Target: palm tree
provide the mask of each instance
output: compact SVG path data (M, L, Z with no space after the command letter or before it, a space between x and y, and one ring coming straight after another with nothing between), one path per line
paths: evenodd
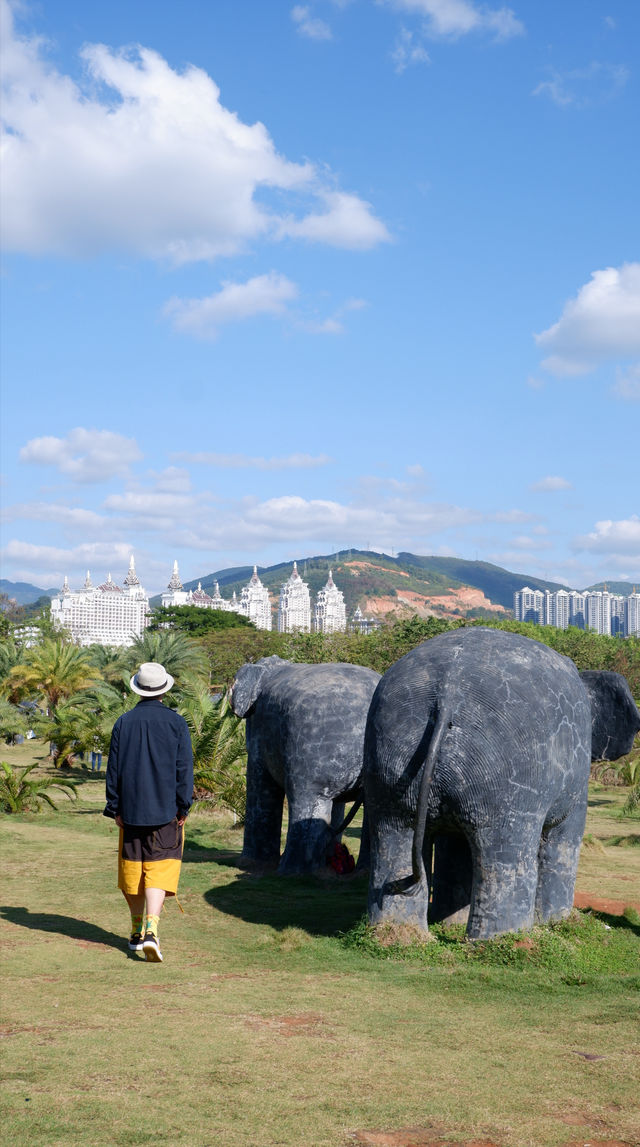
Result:
M25 780L29 773L36 768L36 762L21 770L16 769L2 760L0 767L0 811L9 814L38 809L43 801L53 808L58 809L47 790L53 787L60 790L71 799L75 799L77 795L77 786L72 782L64 779L53 783L41 779Z
M98 670L92 666L86 651L58 639L46 639L39 645L26 650L23 663L14 666L3 684L3 692L8 693L11 700L18 700L24 697L36 697L42 699L49 710L54 711L60 701L95 683L100 677Z
M214 701L205 687L193 685L185 689L177 709L185 719L190 731L194 757L194 783L196 790L203 790L206 795L201 798L202 803L220 804L234 812L234 816L243 824L246 807L246 742L243 722L233 714L226 695Z
M12 638L5 638L0 644L0 682L4 682L15 665L21 661L23 656L23 651L21 646L16 644Z
M129 650L130 664L136 667L143 662L160 662L175 679L178 687L192 680L204 683L209 681L209 663L205 652L200 644L179 631L169 630L160 630L153 632L146 630L134 643Z
M97 668L102 679L111 685L115 686L122 693L128 692L129 681L132 673L131 660L131 652L128 648L93 645L88 648L87 652L92 665Z

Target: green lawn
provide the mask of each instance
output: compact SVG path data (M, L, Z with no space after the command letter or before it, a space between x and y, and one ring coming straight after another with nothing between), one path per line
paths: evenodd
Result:
M16 1144L183 1144L234 1147L344 1147L351 1143L384 1142L371 1133L420 1127L422 1135L396 1137L396 1144L490 1141L503 1147L542 1147L611 1139L638 1145L640 933L636 917L587 920L599 937L595 971L566 976L560 962L545 967L520 948L518 962L454 962L425 968L418 958L375 957L339 938L362 918L367 892L364 878L321 880L247 876L235 867L242 840L225 817L203 813L190 818L178 906L169 902L160 925L165 963L152 965L126 955L127 911L115 884L116 829L101 816L104 780L79 769L80 799L73 805L61 795L59 812L0 818L0 843L4 860L0 942L3 956L2 1121L4 1140ZM609 841L640 834L640 821L618 819L621 793L600 789L594 792L587 830L597 843L585 849L578 887L602 895L640 899L639 848ZM34 747L25 746L1 752L4 760L25 762Z

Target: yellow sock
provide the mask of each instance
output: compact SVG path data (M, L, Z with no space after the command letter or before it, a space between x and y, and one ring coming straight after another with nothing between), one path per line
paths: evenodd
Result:
M153 934L157 938L158 931L159 915L151 915L147 914L146 919L145 932Z

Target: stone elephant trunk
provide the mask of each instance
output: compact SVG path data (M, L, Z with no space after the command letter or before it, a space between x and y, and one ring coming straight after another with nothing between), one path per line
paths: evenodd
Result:
M278 865L279 874L309 873L326 866L328 854L342 822L345 802L361 798L364 734L368 706L380 677L376 672L353 665L335 663L314 665L296 664L272 657L241 667L231 688L230 701L235 714L246 718L247 752L247 805L242 862L245 867ZM289 822L284 853L279 857L284 796L288 803Z

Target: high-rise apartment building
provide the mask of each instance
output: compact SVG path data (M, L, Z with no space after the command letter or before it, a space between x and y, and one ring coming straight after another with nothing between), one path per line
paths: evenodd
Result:
M613 594L606 590L586 591L582 593L564 590L540 592L524 587L514 594L514 617L520 621L530 621L563 629L569 626L593 630L599 634L619 636L627 636L638 632L638 607L635 602L640 596L634 592L626 599L621 595Z
M278 614L278 632L311 632L311 608L309 587L299 575L296 562L294 562L292 574L280 589L280 594Z
M76 643L83 646L98 644L109 646L129 646L141 635L149 620L149 599L136 574L133 554L130 560L129 568L122 587L116 584L109 573L106 582L94 587L88 570L82 590L71 591L66 576L60 594L52 598L50 614L55 627L67 629Z
M255 624L257 628L264 630L272 630L272 608L268 590L262 583L258 575L256 566L254 564L252 577L242 590L239 601L238 612Z
M314 627L316 631L325 633L342 632L346 631L346 609L343 594L334 583L331 569L326 584L318 593L314 609Z
M545 596L543 592L526 587L514 594L514 612L516 620L533 622L537 624L545 624Z
M626 636L640 636L640 594L636 592L634 586L634 592L627 597L625 605L625 630Z

